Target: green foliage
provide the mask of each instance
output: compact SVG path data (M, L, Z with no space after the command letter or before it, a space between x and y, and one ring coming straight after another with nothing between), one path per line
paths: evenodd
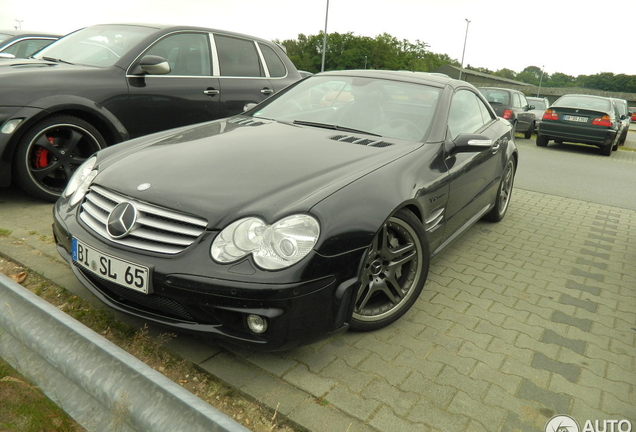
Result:
M333 33L327 34L327 49L325 55L325 70L366 69L406 70L430 72L444 65L460 66L459 62L445 54L433 53L429 51L426 43L418 40L413 43L406 40L400 40L386 33L374 37L356 36L350 32L345 34ZM636 93L636 75L615 74L608 72L591 75L580 75L576 77L557 72L551 75L547 74L539 66L529 66L519 73L506 68L494 72L486 68L467 65L466 69L497 76L543 87L582 87L604 91ZM280 42L287 50L287 54L298 69L316 73L321 71L324 33L320 31L319 35L309 35L299 34L297 39Z
M325 70L366 69L408 70L429 72L447 64L459 65L457 61L444 54L436 54L429 51L426 43L418 40L414 43L404 40L400 40L386 33L379 35L374 38L363 36L356 36L350 32L345 34L335 33L327 34L327 49L325 53ZM280 43L286 48L289 57L298 69L316 73L321 71L324 33L308 36L299 33L297 40L285 40Z

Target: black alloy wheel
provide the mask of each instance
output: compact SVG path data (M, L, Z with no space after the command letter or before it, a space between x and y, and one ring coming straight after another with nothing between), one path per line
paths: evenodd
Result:
M502 176L493 208L484 217L484 219L493 222L498 222L502 220L507 212L512 194L515 174L515 162L511 158L507 163L502 175Z
M388 219L376 235L369 249L360 277L360 287L356 297L350 329L357 331L372 331L389 325L405 314L412 306L420 295L428 273L430 254L428 242L421 222L412 212L402 209Z
M14 169L17 184L26 192L36 197L53 202L57 200L63 191L75 170L95 152L107 146L106 142L97 129L87 122L77 117L68 115L59 115L44 119L29 129L19 142L14 157Z

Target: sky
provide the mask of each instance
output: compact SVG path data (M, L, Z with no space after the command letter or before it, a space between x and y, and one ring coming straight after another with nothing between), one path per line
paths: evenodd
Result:
M558 72L573 76L610 72L616 74L636 75L636 61L633 22L636 15L636 0L603 1L593 0L503 1L483 0L110 0L106 3L80 0L0 0L0 29L13 29L16 25L26 30L66 33L89 25L107 23L152 23L194 25L243 33L271 40L297 39L299 34L315 35L326 29L328 33L352 33L356 36L374 37L386 33L400 40L425 42L433 53L445 54L463 64L495 71L505 68L520 72L528 66L537 66L549 74Z

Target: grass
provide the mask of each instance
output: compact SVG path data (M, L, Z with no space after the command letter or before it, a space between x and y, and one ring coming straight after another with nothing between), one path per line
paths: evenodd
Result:
M168 350L165 344L175 336L167 333L153 338L146 327L136 329L117 320L109 310L91 307L86 301L15 263L0 257L0 271L34 293L117 345L192 393L254 432L299 432L304 430L258 402L246 396ZM64 413L34 387L29 384L13 370L4 366L0 371L0 432L8 431L25 432L51 432L82 431L81 427L66 419ZM31 408L37 400L44 400L53 405L50 412L43 409ZM35 425L33 430L28 428L31 423ZM16 403L5 404L9 400Z

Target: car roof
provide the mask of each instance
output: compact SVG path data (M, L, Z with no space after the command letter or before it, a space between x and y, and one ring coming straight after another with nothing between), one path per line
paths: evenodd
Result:
M62 35L45 32L32 31L20 30L6 30L0 29L0 34L4 34L14 36L19 36L24 37L28 36L45 37L54 37L58 38L62 36Z
M351 76L372 78L379 79L396 80L421 84L432 84L440 86L450 85L454 87L464 85L472 87L472 85L464 81L454 79L444 74L413 71L370 70L368 69L360 70L343 70L322 72L315 75L322 76Z
M105 23L97 24L80 28L73 32L78 31L85 28L94 27L110 26L115 27L121 26L142 27L151 28L168 33L187 30L192 31L198 31L216 33L239 37L248 38L256 41L274 44L273 41L268 40L248 34L234 32L216 28L211 28L198 26L152 23L126 23L122 22L120 23Z

